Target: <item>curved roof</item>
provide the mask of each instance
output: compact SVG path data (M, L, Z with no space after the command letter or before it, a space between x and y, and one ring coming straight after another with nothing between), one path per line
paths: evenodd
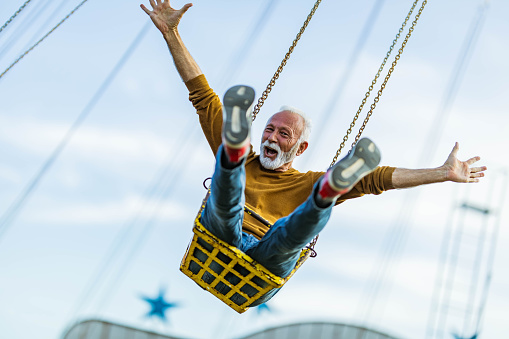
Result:
M167 335L127 326L113 323L101 320L92 319L81 321L75 324L63 335L63 339L106 339L129 338L158 339L183 339L185 338Z
M279 326L263 330L238 339L303 339L351 339L355 338L364 339L397 339L396 337L363 327L347 324L328 322L305 322ZM122 325L100 320L95 320L91 319L82 321L74 325L64 334L63 339L95 339L99 338L104 339L129 338L158 339L185 339L181 337L170 336Z
M238 339L267 339L271 338L286 339L307 339L311 338L316 339L350 339L354 338L371 339L396 339L396 337L363 327L348 324L328 322L307 322L303 323L298 323L274 327Z

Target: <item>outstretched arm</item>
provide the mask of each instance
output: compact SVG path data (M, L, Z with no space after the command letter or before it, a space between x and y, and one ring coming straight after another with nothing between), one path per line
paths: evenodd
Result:
M152 11L148 9L142 4L140 6L150 17L154 24L161 32L168 46L177 70L183 81L185 82L203 74L196 62L191 55L184 44L178 32L178 25L183 15L192 5L191 3L186 4L179 10L173 9L170 5L169 0L150 0Z
M439 167L430 169L420 169L414 170L410 169L396 168L393 173L392 178L393 184L395 188L407 188L421 185L448 181L464 183L474 183L479 182L479 178L483 177L487 166L477 167L469 167L473 164L480 160L480 156L473 157L463 162L463 161L458 160L457 155L459 149L459 145L457 142L452 151L443 165Z

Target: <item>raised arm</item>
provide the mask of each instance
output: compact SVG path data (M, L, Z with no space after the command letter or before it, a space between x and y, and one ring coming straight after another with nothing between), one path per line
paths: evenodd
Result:
M169 0L149 0L153 11L148 10L142 3L140 6L150 17L154 24L161 32L168 46L177 70L183 81L185 82L203 74L196 62L187 49L182 40L177 29L180 21L185 12L193 5L190 3L186 4L179 10L173 9L170 5Z
M473 157L463 162L463 161L458 160L457 155L459 148L459 144L456 143L445 163L440 167L428 169L410 169L396 168L393 173L392 177L392 181L395 188L408 188L428 184L448 181L464 183L474 183L479 182L479 178L483 177L487 166L475 167L470 166L480 160L480 156Z

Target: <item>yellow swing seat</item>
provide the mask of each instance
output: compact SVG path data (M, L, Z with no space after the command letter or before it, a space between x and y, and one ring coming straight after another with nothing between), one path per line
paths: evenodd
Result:
M201 287L211 293L238 313L243 313L262 296L276 288L281 288L314 251L311 247L302 250L300 257L290 275L285 278L278 277L237 248L217 238L201 224L200 218L209 194L206 195L194 223L192 239L181 262L180 270Z

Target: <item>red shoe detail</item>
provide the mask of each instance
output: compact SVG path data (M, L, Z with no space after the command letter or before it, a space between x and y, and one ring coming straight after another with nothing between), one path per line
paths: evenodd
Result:
M328 170L322 179L319 190L320 197L323 199L333 199L350 191L359 180L366 175L374 170L380 161L380 151L370 139L366 138L361 138L349 154Z
M255 93L251 87L243 85L238 85L228 89L223 98L223 115L222 142L224 146L225 152L230 163L237 163L247 156L250 149L250 118L248 115L249 108L253 102Z
M322 179L318 193L322 199L327 200L336 198L348 192L349 190L348 188L340 190L339 191L333 188L329 183L330 174L331 170L329 170L324 176Z
M248 152L249 152L250 146L249 142L243 147L238 149L232 148L225 144L224 145L224 149L230 163L236 163L240 162L243 158L247 156Z

